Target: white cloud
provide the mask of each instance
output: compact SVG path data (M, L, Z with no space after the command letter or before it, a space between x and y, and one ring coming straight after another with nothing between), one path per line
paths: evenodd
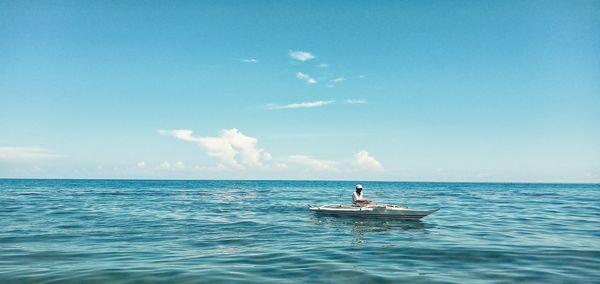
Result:
M258 147L258 142L256 138L245 135L236 128L222 130L220 135L212 137L198 136L193 134L192 130L159 130L160 135L171 136L181 140L195 143L204 148L209 156L217 158L220 162L215 166L215 170L244 170L255 169L271 171L276 171L299 168L317 172L321 171L328 172L351 172L357 169L369 171L383 171L385 167L365 150L360 151L354 155L354 160L343 162L347 165L343 167L341 161L318 159L308 155L290 155L282 159L275 158L269 153ZM164 161L155 169L173 171L187 171L193 167L189 167L182 162L173 162ZM309 107L305 105L322 105L323 102L293 104L286 106L281 106L278 108L286 108ZM138 168L148 168L145 162L137 162ZM323 103L334 103L332 101Z
M296 74L296 78L303 80L306 80L310 78L310 76L301 72L297 72Z
M318 64L317 67L322 68L326 68L330 66L328 64L322 63L323 64Z
M265 161L269 161L272 160L272 155L270 153L266 152L265 152L263 156L265 160Z
M297 72L295 77L306 82L309 84L316 84L318 81L311 77L307 74L301 72Z
M380 171L384 169L380 162L378 161L366 151L362 150L354 155L356 164L361 168L367 170L375 170Z
M320 101L308 102L294 103L286 105L282 105L270 104L266 106L268 110L286 109L307 108L315 107L319 107L335 103L335 101L331 100L329 101Z
M361 99L348 99L344 101L344 103L349 104L365 104L369 103L365 100Z
M338 84L336 83L340 83L346 80L346 79L342 77L340 77L330 80L330 82Z
M337 162L329 160L321 160L315 159L310 156L302 155L292 155L288 157L289 162L301 165L310 169L317 171L340 171L336 166Z
M254 168L265 168L264 162L270 159L272 155L257 147L257 139L243 134L237 128L222 130L221 135L217 137L209 137L193 136L192 130L159 130L158 133L162 135L172 136L185 141L195 142L207 150L207 155L220 159L220 167L239 169L244 169L249 167Z
M40 147L0 147L0 160L34 160L54 158L59 157L56 154L44 148Z
M304 62L315 58L315 56L308 52L302 51L290 51L289 54L290 57L296 60Z
M173 136L179 139L187 141L195 142L199 142L203 141L199 138L195 137L192 136L193 132L194 131L188 130L158 130L158 133L162 135L169 136Z
M152 173L178 172L176 171L182 172L186 170L193 170L195 167L187 167L183 162L179 161L175 162L165 160L157 164L147 163L143 161L136 163L134 169L143 171L147 173L154 172Z
M254 58L249 58L251 59L241 59L242 62L247 63L259 63L259 61L258 60Z
M367 76L364 75L359 75L358 78L363 79Z

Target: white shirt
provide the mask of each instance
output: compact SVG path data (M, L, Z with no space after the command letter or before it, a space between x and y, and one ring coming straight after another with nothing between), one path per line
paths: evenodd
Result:
M353 203L357 201L362 201L363 199L362 190L360 194L359 194L355 191L353 195Z

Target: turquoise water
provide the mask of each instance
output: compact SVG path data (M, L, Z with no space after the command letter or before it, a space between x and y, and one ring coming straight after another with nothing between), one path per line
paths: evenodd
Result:
M50 282L54 283L225 282L345 282L475 283L479 282L600 283L600 185L550 184L418 183L391 183L363 182L365 197L382 202L403 204L420 208L442 207L440 211L419 221L353 219L317 216L307 210L307 204L350 202L355 182L288 181L134 181L112 180L0 180L0 283Z

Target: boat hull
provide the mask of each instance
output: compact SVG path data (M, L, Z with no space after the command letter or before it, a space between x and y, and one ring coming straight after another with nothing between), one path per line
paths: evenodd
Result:
M380 205L359 207L358 206L338 204L339 205L309 206L309 209L317 214L344 217L373 218L385 218L411 220L417 220L427 216L439 210L439 208L428 210L418 210L410 209L404 206L392 205Z

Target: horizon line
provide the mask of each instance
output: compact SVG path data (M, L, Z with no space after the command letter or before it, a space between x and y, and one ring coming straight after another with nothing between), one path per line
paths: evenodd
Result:
M0 180L69 180L92 181L96 180L99 181L242 181L240 182L249 181L279 181L286 182L284 181L295 182L357 182L396 183L440 183L473 184L562 184L585 185L600 185L600 181L596 182L560 182L538 181L434 181L394 180L343 180L333 179L329 180L325 179L154 179L132 178L33 178L11 177L0 177Z

